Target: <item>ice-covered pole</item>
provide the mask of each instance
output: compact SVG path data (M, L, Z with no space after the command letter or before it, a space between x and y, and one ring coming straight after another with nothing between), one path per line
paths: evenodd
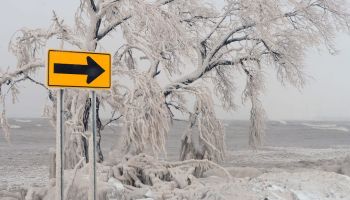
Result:
M96 95L95 91L91 91L91 100L92 98L91 111L92 115L91 117L92 131L92 135L90 135L89 140L89 156L90 160L89 165L89 200L96 200Z
M64 148L63 143L64 145L63 124L63 89L58 90L57 103L57 117L56 124L57 122L56 129L56 200L63 200L64 186L64 158L63 154Z

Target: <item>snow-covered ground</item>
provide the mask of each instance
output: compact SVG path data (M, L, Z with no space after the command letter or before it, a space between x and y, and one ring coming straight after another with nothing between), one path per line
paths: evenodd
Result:
M350 146L330 149L289 148L273 147L266 147L258 151L247 150L230 152L228 156L229 163L227 164L226 168L234 178L228 183L224 182L226 175L219 170L211 170L206 173L208 178L201 181L208 188L213 188L213 192L221 194L226 199L236 199L253 200L257 199L276 200L338 200L350 200Z
M200 190L208 190L207 195L219 196L219 199L236 200L307 200L346 200L350 199L350 177L334 173L314 170L308 170L310 171L290 172L284 172L286 171L265 173L253 178L236 178L229 182L225 182L224 179L213 176L199 181L203 185ZM198 192L198 188L189 188L188 189Z
M350 200L350 137L348 132L332 129L316 129L301 122L271 123L268 127L266 146L257 150L251 150L242 144L247 143L245 135L248 125L244 122L226 122L227 141L228 149L226 162L222 164L232 177L229 181L227 174L218 169L211 169L204 174L205 178L196 179L189 185L180 189L175 187L164 189L150 188L150 191L145 191L141 197L159 199L160 195L163 199L196 199L259 200L329 200ZM54 132L52 128L47 122L40 120L19 120L11 122L21 128L13 129L12 144L0 140L0 200L4 199L4 191L25 186L37 187L49 185L48 172L48 149L54 147ZM168 147L168 160L175 160L178 154L179 138L178 133L182 133L186 126L176 122L169 136ZM104 133L104 152L107 153L118 139L118 130L113 126ZM339 126L349 128L349 123L343 123Z

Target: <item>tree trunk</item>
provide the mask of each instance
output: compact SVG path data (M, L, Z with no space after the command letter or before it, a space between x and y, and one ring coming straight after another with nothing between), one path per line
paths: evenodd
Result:
M91 105L91 99L89 98L87 98L85 104L84 112L83 115L83 119L84 131L86 132L88 129L89 121L89 117ZM83 145L84 155L86 159L86 162L89 162L88 146L88 142L86 138L82 136Z
M96 144L97 157L96 159L99 163L103 161L104 159L103 154L101 148L101 132L102 124L99 115L100 101L98 97L96 100L96 117L97 123ZM85 104L85 107L83 117L84 131L88 131L89 125L89 118L91 106L91 100L92 99L88 98ZM84 152L84 156L86 157L86 161L89 162L88 147L89 146L88 143L87 139L84 137L82 137Z
M97 127L96 144L97 158L97 162L101 163L104 159L101 147L101 138L102 140L101 134L102 124L99 115L100 101L98 97L96 100L96 113Z

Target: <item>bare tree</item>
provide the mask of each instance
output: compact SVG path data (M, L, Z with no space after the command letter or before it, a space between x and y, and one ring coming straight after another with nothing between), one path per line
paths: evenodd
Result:
M242 96L243 102L250 101L251 111L250 144L255 147L261 144L264 131L264 110L259 98L264 88L264 70L273 66L278 78L283 84L288 82L297 87L303 87L305 80L303 69L303 59L308 48L324 44L331 53L335 52L332 40L338 30L349 31L349 16L343 2L338 0L289 0L285 1L269 0L226 0L224 9L217 11L214 7L197 0L160 0L156 1L136 0L80 0L80 5L75 15L75 26L70 27L54 13L52 25L47 29L20 29L10 43L9 48L16 56L18 63L14 70L1 72L0 84L3 107L1 118L2 128L7 129L4 99L10 91L14 100L19 91L17 87L18 83L24 80L29 80L46 88L51 101L44 111L55 121L55 91L47 89L45 85L34 80L30 76L45 66L42 52L48 40L58 39L70 47L93 52L100 46L103 39L116 31L120 31L124 40L122 46L117 47L113 55L113 85L109 91L98 92L99 108L107 103L114 114L109 122L114 120L115 113L119 114L125 125L124 145L127 151L134 149L136 153L144 152L149 146L154 154L165 151L165 139L176 109L189 119L189 129L182 137L181 159L193 158L220 161L224 159L224 130L220 121L216 118L212 92L219 98L223 107L230 110L235 108L234 96L235 89L234 74L247 76L246 87ZM87 152L87 144L84 140L84 133L88 128L88 121L90 102L87 90L67 90L65 94L65 121L66 137L70 139L66 146L66 167L73 168ZM188 96L193 96L195 100L194 106L187 102ZM192 134L195 126L199 130L198 139ZM99 142L103 125L98 123ZM103 160L102 153L98 145L99 161ZM128 81L118 82L116 77L122 77ZM195 145L194 140L198 140L199 147Z

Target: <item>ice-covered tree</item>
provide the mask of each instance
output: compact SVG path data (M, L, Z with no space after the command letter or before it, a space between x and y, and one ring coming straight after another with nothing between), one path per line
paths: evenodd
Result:
M264 71L271 67L275 69L278 78L282 84L288 83L301 88L304 84L303 60L308 48L325 45L331 53L336 52L332 41L338 31L349 31L349 16L345 2L338 0L226 0L224 8L219 10L203 1L197 0L80 0L80 5L75 14L75 26L69 26L54 13L51 26L46 29L20 29L9 44L9 49L17 58L17 66L7 70L2 70L0 78L2 107L1 123L4 130L8 128L5 110L5 98L10 92L15 100L19 90L17 86L21 81L28 80L47 89L50 102L45 109L45 114L55 121L56 91L48 89L45 85L33 79L32 75L40 72L45 66L45 49L49 40L61 40L60 48L66 47L88 51L99 51L105 38L118 32L122 35L123 44L115 47L113 54L113 84L111 90L98 92L98 109L104 107L113 113L112 117L107 123L117 119L124 121L124 150L138 154L149 150L155 154L165 151L165 140L175 114L182 114L189 119L189 127L182 137L181 160L194 158L221 161L224 157L224 130L220 121L216 118L213 100L214 95L218 97L224 108L234 111L235 106L234 97L241 95L243 102L249 101L251 105L250 120L251 121L249 143L255 147L261 144L264 131L264 110L259 98L263 91L265 82ZM90 105L89 93L84 90L65 90L65 128L68 141L66 145L66 166L72 169L82 156L87 157L87 144L84 133L88 128L88 120ZM235 94L235 76L246 76L246 85L243 94ZM98 117L98 144L104 125ZM99 161L103 160L103 155L98 145ZM188 101L189 97L195 100L194 104Z
M301 88L305 82L305 76L303 70L303 63L307 49L323 45L328 49L331 54L337 52L332 42L338 31L349 31L349 13L345 1L312 0L308 1L300 0L226 0L224 9L216 15L212 16L196 12L183 12L186 6L179 8L177 14L181 16L187 28L194 36L194 42L193 47L196 51L193 72L174 80L166 86L164 94L170 96L185 92L197 94L190 89L196 88L196 82L201 85L206 82L213 85L215 94L220 98L223 108L234 109L235 74L245 73L247 82L242 96L243 102L250 101L251 105L250 121L251 121L249 141L250 145L257 146L261 144L264 133L264 110L258 96L263 92L265 81L264 72L271 68L275 70L278 78L282 84L289 83L296 87ZM184 149L191 149L192 144L189 132L184 136L183 145ZM218 128L205 122L210 127L217 132ZM192 118L200 124L201 119ZM202 107L200 114L206 113ZM204 102L211 102L207 98ZM208 112L205 117L211 116ZM209 108L210 104L204 107Z

